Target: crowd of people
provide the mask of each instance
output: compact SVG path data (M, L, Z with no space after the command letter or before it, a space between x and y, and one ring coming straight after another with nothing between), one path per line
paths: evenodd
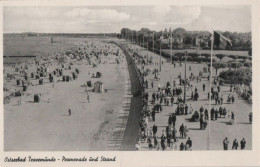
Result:
M208 94L208 99L206 100L213 102L210 111L208 107L202 106L198 110L194 110L192 105L187 99L183 99L184 89L184 84L186 87L186 91L191 91L189 101L200 104L200 93L206 91L206 85L203 81L201 90L195 86L198 83L202 82L202 77L205 75L209 83L210 68L205 65L201 71L200 71L198 76L191 72L190 76L185 80L180 72L178 76L178 84L175 79L171 80L170 79L162 84L160 73L160 66L163 66L163 61L159 62L151 60L149 62L147 57L134 51L130 48L127 49L133 53L133 58L138 67L138 71L143 89L143 105L142 116L140 120L140 134L135 146L137 150L142 150L143 143L146 142L149 150L192 150L192 138L188 135L189 131L189 127L182 121L179 127L176 126L176 121L178 120L178 116L185 115L190 115L189 121L194 122L199 122L199 129L203 130L207 129L208 121L213 121L222 118L227 118L232 126L235 124L235 113L222 104L225 104L223 93L221 89L220 81L217 77L213 79L214 86ZM163 112L163 107L171 107L173 106L177 108L168 116L168 120L165 124L165 128L158 134L158 127L156 119L157 115ZM232 87L226 101L231 104L235 102L235 96L233 87ZM240 148L245 150L246 143L244 138ZM177 69L176 62L173 62L175 68ZM235 145L235 146L231 148L237 149L239 147ZM193 70L189 65L189 71ZM158 82L157 89L154 88ZM148 91L148 89L152 89L154 91ZM179 62L180 66L183 63ZM148 77L153 79L148 80ZM152 66L155 69L151 69ZM213 104L214 100L216 104Z
M223 150L225 150L225 151L229 149L229 139L226 137L223 141ZM237 139L235 138L232 145L232 150L237 150L239 148L239 144ZM246 145L246 140L243 138L240 142L240 149L243 150L245 149Z

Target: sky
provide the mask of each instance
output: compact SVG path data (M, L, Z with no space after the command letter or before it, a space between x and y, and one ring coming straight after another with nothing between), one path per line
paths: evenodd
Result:
M122 28L129 28L135 30L139 30L142 28L148 28L152 30L158 31L171 28L172 29L180 27L193 31L210 31L215 30L237 32L251 32L251 10L250 6L103 6L71 7L31 7L20 7L14 6L12 7L4 7L4 33L38 32L45 33L119 33Z

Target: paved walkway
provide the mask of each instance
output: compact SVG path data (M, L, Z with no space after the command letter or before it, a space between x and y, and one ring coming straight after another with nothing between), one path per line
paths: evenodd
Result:
M229 118L220 118L216 121L210 121L210 130L208 126L206 130L200 130L199 122L190 122L191 114L187 115L183 115L177 116L176 127L177 132L181 124L184 123L189 129L188 136L192 139L193 143L192 150L207 150L209 140L208 136L210 131L210 148L212 150L223 150L223 146L222 142L225 137L228 137L229 141L229 149L231 149L233 141L236 137L239 142L243 138L247 140L246 149L252 149L252 126L249 122L248 115L252 110L252 106L242 99L238 99L237 95L235 94L235 104L227 104L226 100L229 93L229 86L221 86L221 91L223 95L224 99L223 107L225 107L229 110L233 111L235 115L235 125L229 125ZM160 83L161 87L166 84L167 81L170 81L170 77L176 80L176 86L180 88L178 77L180 73L184 76L184 62L181 67L177 62L175 68L162 57L163 66L162 64L162 70L160 74L160 80L155 80L152 75L148 75L144 80L148 80L149 88L146 90L149 94L149 102L151 99L151 93L158 91L158 84ZM196 102L189 100L191 95L191 90L187 90L187 104L192 106L194 111L199 111L199 108L202 106L209 109L209 102L207 99L207 94L209 91L209 82L206 78L202 78L202 81L198 83L196 81L192 81L193 89L197 86L199 94L199 100L200 101ZM168 120L169 115L173 113L177 107L175 103L173 106L163 106L163 111L156 114L156 121L154 122L150 121L148 127L152 127L155 123L158 127L157 136L161 136L162 130L166 128ZM187 62L187 77L189 77L191 72L196 76L198 76L200 70L201 72L206 64L200 64ZM150 51L148 55L153 58L153 62L159 62L159 55L154 54ZM181 139L178 131L177 135L178 139L177 146L178 151L181 142L187 143L186 142L187 139ZM142 141L141 146L141 150L148 150L148 144L146 141ZM142 49L138 46L134 46L139 49L139 53L143 56L147 55L147 51L141 51ZM155 68L160 68L156 65L149 65L144 68L146 69L150 67L151 71ZM204 82L206 86L206 90L204 93L202 90L202 86ZM216 103L212 100L213 106L219 108L220 105L214 105ZM153 80L154 86L155 87L151 88L150 84ZM189 71L189 66L191 67L191 71ZM150 104L149 106L150 110L152 107ZM215 71L214 69L213 74L214 77ZM213 84L211 85L214 87L216 86ZM167 150L170 150L168 146ZM137 66L140 68L140 65Z

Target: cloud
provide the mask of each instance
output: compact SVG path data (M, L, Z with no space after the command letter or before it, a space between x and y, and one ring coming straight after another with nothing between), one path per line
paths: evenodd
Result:
M121 28L126 27L137 30L145 27L157 31L167 28L175 28L182 27L191 30L204 30L213 27L220 30L243 31L250 31L251 27L251 12L250 7L240 6L242 7L232 7L186 6L162 6L102 6L74 7L28 7L20 6L4 7L3 18L4 23L3 24L4 32L49 32L60 33L64 32L85 33L91 32L95 33L112 32L120 32Z
M157 25L157 22L153 21L146 21L148 22L143 22L140 24L145 25L153 25L151 26Z
M173 7L171 11L168 14L164 21L173 22L175 22L179 24L187 24L193 21L199 17L201 13L201 7L197 6L182 6L178 7Z
M79 19L79 18L83 19L87 21L90 20L94 20L98 22L119 22L127 20L130 18L130 15L122 12L117 12L116 10L112 9L96 9L80 8L76 8L72 10L65 13L65 16L71 18L75 18Z
M178 25L179 26L186 25L192 22L197 19L198 19L201 14L201 7L199 6L155 6L151 8L149 12L145 11L142 12L145 13L141 16L133 16L131 17L131 21L138 23L143 26L147 25L148 26L154 26L158 25L157 30L162 28L174 26Z
M153 9L153 11L155 15L164 16L171 10L171 7L169 6L155 6Z
M4 32L25 32L29 31L38 32L82 32L90 30L92 33L95 29L97 32L102 31L103 33L106 29L102 26L110 26L114 24L118 24L122 22L127 21L130 17L130 15L124 12L118 12L117 10L109 8L97 8L79 7L75 8L67 7L5 7L4 10ZM96 26L96 28L92 27Z

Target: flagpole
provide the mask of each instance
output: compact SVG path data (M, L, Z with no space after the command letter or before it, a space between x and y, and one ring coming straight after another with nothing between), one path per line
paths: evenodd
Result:
M210 84L209 89L210 91L209 104L208 116L209 115L208 121L209 119L208 123L209 127L208 132L208 150L210 150L210 141L211 143L210 139L211 135L210 132L211 134L210 127L211 111L211 98L212 94L211 90L212 84L212 69L213 55L214 39L214 32L212 29L211 49L211 53L210 68Z
M143 36L143 52L145 50L144 37L144 33Z
M148 41L147 43L147 65L148 63Z
M132 32L132 37L131 42L133 45L133 29Z
M171 49L170 53L171 57L170 60L171 58L170 67L170 84L172 81L172 33L170 28L170 51Z
M160 73L161 71L161 38L160 40Z
M138 52L138 31L136 31L136 52Z
M153 54L154 52L154 31L153 33Z
M185 51L185 68L184 73L185 71L184 76L184 101L183 99L184 103L185 105L186 103L186 79L187 81L186 76L186 69L187 55L187 51Z

